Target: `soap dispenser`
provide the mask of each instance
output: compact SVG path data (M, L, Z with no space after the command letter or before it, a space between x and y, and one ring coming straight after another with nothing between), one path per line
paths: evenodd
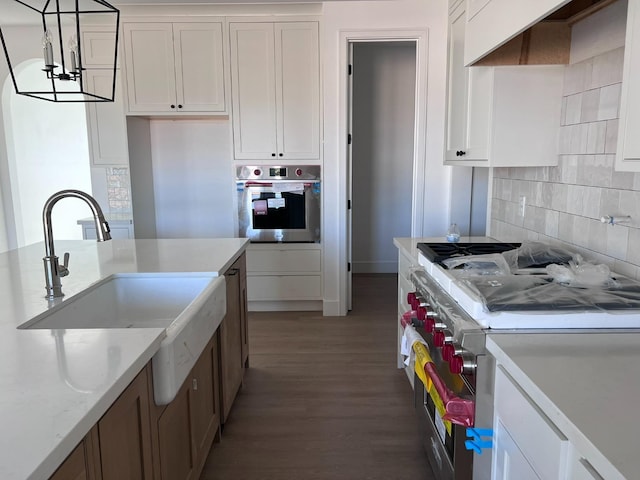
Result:
M446 240L449 242L454 243L459 242L460 238L460 232L458 227L456 223L452 223L449 228L446 235Z

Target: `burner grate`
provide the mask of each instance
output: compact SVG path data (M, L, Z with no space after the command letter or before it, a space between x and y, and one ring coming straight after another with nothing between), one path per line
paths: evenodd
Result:
M518 243L418 243L417 247L425 256L429 261L445 266L441 263L448 258L475 255L482 255L500 253L518 248L522 244Z

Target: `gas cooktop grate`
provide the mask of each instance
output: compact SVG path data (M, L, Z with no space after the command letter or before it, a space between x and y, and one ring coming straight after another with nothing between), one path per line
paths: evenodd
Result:
M455 257L475 255L481 255L501 253L520 247L521 243L446 243L418 243L416 247L423 253L427 259L433 263L437 263L441 265L444 260Z

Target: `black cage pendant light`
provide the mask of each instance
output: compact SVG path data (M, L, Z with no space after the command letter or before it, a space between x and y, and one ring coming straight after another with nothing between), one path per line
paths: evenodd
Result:
M112 102L115 96L118 46L119 11L105 0L1 0L7 12L0 11L0 38L12 80L17 94L55 102ZM20 84L15 68L22 62L39 55L43 59L42 78L35 81L31 79Z

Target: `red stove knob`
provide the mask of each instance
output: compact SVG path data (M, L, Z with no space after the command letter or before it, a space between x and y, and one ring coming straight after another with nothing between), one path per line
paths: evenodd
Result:
M433 341L435 346L439 348L443 347L445 342L445 335L443 331L437 331L433 333Z
M429 333L433 333L433 332L435 328L435 319L429 316L427 316L424 321L424 326L425 330Z
M417 298L416 292L409 292L407 295L407 302L414 310L419 304Z
M449 361L449 368L452 374L459 375L463 373L464 367L464 361L462 356L460 355L453 355Z
M444 361L450 362L454 356L455 354L455 348L453 344L449 343L445 343L442 348L442 357Z
M423 306L419 306L416 310L417 319L421 321L423 321L426 319L427 315L427 309Z
M303 172L302 169L298 168L295 171L296 176L301 176Z
M261 171L260 169L255 169L253 172L255 176L260 176L262 172Z

